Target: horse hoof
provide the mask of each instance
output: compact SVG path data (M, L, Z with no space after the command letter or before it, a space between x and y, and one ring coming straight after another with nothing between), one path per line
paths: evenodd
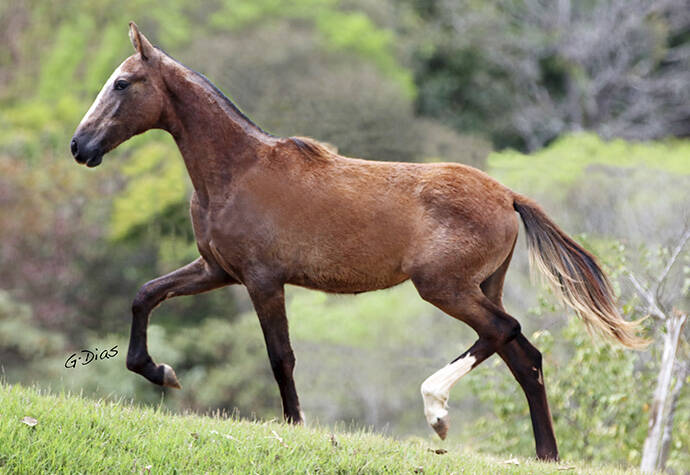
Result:
M182 387L178 380L176 375L174 371L170 366L166 364L162 364L163 369L164 373L163 378L163 386L178 389L182 389Z
M436 422L430 425L439 436L441 440L445 440L449 427L449 420L448 416L446 416L441 418L437 418Z
M289 424L296 425L304 425L305 423L305 418L304 413L300 409L297 417L285 414L284 417L285 422Z

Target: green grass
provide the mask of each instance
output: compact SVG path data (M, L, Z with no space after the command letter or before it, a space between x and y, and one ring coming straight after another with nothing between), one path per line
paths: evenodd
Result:
M253 422L229 418L174 414L159 408L146 408L115 401L95 401L68 394L52 395L41 390L2 383L0 387L0 473L54 473L58 472L111 473L365 473L600 473L609 475L634 472L608 467L596 467L570 462L553 464L513 458L510 454L500 458L470 452L458 446L445 445L431 438L401 441L363 431L347 432L318 427L292 427L275 421ZM26 425L21 419L28 416L39 421L35 426ZM441 448L448 452L436 453Z

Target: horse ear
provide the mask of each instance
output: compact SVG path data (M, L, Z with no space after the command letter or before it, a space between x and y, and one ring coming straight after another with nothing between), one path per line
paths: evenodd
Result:
M142 59L147 60L152 57L155 52L155 48L153 46L149 41L139 30L137 26L134 22L129 22L129 36L133 46L136 51L140 53Z

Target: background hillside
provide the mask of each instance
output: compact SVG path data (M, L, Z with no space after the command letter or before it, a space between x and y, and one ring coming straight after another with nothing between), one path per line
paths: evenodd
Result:
M526 334L544 354L546 384L562 456L570 459L636 466L641 462L650 414L658 408L659 374L666 367L671 377L663 395L663 440L657 466L680 474L690 470L689 331L684 321L690 308L690 256L683 238L690 228L690 4L687 0L558 2L337 0L157 2L146 0L120 2L11 0L0 4L0 367L5 381L81 392L90 397L120 397L177 410L229 410L243 417L280 417L280 402L257 321L243 287L168 301L153 313L149 345L152 356L174 366L185 389L176 392L158 388L124 369L132 299L140 285L193 259L196 252L186 207L192 187L172 138L155 130L121 145L93 172L76 166L67 149L73 131L107 77L131 51L126 24L133 19L152 41L183 63L205 74L260 126L277 135L308 135L335 145L341 154L379 160L460 162L478 166L512 188L539 201L555 221L598 256L611 275L627 319L653 314L643 325L654 343L644 352L621 351L590 339L579 322L529 277L524 241L520 240L504 291L507 310L521 321ZM397 436L432 437L423 416L419 384L431 373L464 351L474 341L474 332L421 301L410 283L389 290L355 296L331 296L296 288L286 291L292 338L297 358L296 381L307 420L326 425L338 422ZM533 441L527 407L520 389L499 358L492 357L453 389L450 402L451 430L448 443L495 454L533 455ZM118 346L116 357L66 369L67 357L82 350L99 351Z

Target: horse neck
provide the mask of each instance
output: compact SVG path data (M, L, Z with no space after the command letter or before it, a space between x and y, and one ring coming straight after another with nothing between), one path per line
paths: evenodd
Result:
M270 144L272 137L264 132L243 115L229 101L197 74L170 60L164 77L169 93L169 104L164 127L174 138L182 155L196 193L201 205L215 199L222 199L227 193L234 176L254 162L261 148Z

